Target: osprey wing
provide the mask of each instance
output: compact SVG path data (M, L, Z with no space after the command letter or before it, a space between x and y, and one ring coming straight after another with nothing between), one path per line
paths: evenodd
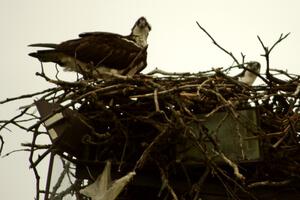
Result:
M71 56L82 62L86 63L91 64L96 67L103 67L115 69L119 70L127 68L131 63L143 49L135 44L133 41L129 40L125 37L117 34L113 34L102 32L93 32L91 33L87 33L81 34L81 38L64 42L57 46L56 51L61 52L69 56ZM146 52L144 52L135 62L139 63L142 62L146 62Z
M96 31L94 32L84 32L79 34L79 37L83 38L81 37L94 36L98 36L96 35L101 36L108 36L108 37L112 36L121 37L125 37L123 36L115 33L103 32Z

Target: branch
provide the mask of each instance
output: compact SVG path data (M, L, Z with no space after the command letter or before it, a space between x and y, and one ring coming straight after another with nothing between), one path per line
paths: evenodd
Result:
M270 68L269 70L272 71L276 72L281 75L285 75L287 78L292 79L289 81L295 81L299 80L299 76L295 74L290 73L289 74L287 70L283 70Z
M289 184L290 182L291 184L291 180L286 180L277 182L268 180L266 181L256 182L248 185L248 188L252 188L264 186L269 186L276 187L285 186Z
M287 83L286 82L279 79L273 76L272 75L270 72L270 54L273 49L283 40L288 37L290 33L288 33L285 35L281 34L278 40L274 43L270 49L266 46L264 44L260 37L261 36L257 36L258 39L260 43L264 50L264 54L260 55L264 57L265 57L266 61L266 74L267 78L273 82L281 84Z
M50 197L50 199L54 199L55 196L63 181L65 176L69 171L70 166L70 162L66 162L68 163L64 164L63 168L64 168L59 177L57 181L53 187Z
M287 34L283 36L283 34L280 35L279 39L275 42L271 48L270 47L269 53L271 53L271 52L277 44L278 44L283 40L287 38L290 34L291 33L287 33Z
M195 194L193 198L193 200L198 200L199 198L200 193L203 187L203 185L209 174L211 170L209 167L206 167L206 168L203 174L198 181L198 182L195 183L192 187L192 188L191 192L195 192Z
M172 76L188 76L192 74L189 72L181 72L183 73L175 72L169 72L162 70L158 68L155 68L155 69L147 73L147 75L151 75L158 74Z
M133 171L136 171L136 169L142 168L144 165L147 159L150 155L151 152L156 144L160 142L159 141L166 135L167 130L165 127L165 129L161 131L161 133L157 136L155 138L148 147L144 150L142 154L136 163L136 164Z
M22 95L17 97L9 98L8 98L4 100L0 101L0 104L2 104L12 101L22 99L29 98L42 94L53 91L54 90L58 91L62 88L53 87L55 88L50 88L39 92L28 94Z
M174 200L179 200L179 199L176 194L174 190L170 184L166 173L163 168L157 160L156 159L156 164L160 172L161 176L162 184L162 188L165 185L171 194Z
M239 65L240 64L233 54L222 47L218 44L215 40L202 26L196 21L196 22L199 27L212 41L214 45L215 45L227 54L233 59L235 63Z
M35 200L39 200L40 186L40 177L36 167L34 165L33 169L36 180L36 196ZM30 162L32 166L33 164L33 159L34 151L34 147L38 134L38 133L37 129L35 129L32 140L32 145L30 154L29 158L29 162Z
M12 123L13 125L16 120L17 119L21 117L26 113L29 108L27 108L22 111L21 112L19 115L17 115L11 119L4 122L4 124L0 126L0 131L6 127L7 125ZM18 124L17 122L16 124Z
M9 156L11 154L18 152L29 151L29 152L32 150L28 149L16 149L18 150L14 150L9 152L2 156L2 158Z
M243 182L245 181L245 177L239 172L239 169L236 163L233 162L222 153L216 152L214 153L217 153L225 162L226 163L233 168L234 172L234 174L236 177L237 178Z
M158 92L157 87L154 91L154 98L155 108L156 112L159 112L160 111L158 97Z
M0 155L1 155L3 148L5 142L4 141L2 136L0 134L0 143L1 141L0 148Z

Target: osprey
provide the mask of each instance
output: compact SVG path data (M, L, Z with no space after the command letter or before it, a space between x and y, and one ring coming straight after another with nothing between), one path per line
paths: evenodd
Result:
M144 17L140 17L136 22L131 30L131 34L127 36L123 36L118 34L105 32L89 32L80 34L78 39L69 40L58 44L41 43L28 45L34 47L41 47L52 48L45 50L39 50L28 55L37 58L42 62L53 62L63 67L68 71L74 71L82 74L86 74L92 72L93 76L102 77L101 72L107 72L115 74L132 76L145 68L147 64L146 60L147 56L147 38L151 29L150 25Z
M239 74L234 77L238 79L238 81L239 81L247 84L251 86L254 82L256 79L258 73L259 75L261 66L259 62L253 61L251 62L245 63L245 69ZM246 70L249 69L251 70ZM254 72L256 73L253 73Z

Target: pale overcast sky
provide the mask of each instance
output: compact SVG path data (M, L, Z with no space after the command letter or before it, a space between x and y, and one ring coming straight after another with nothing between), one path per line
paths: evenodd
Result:
M153 27L149 35L148 62L147 72L156 67L169 71L187 71L196 72L214 67L226 67L232 64L232 59L214 46L209 39L196 25L196 20L226 49L233 52L239 59L241 51L245 54L247 61L260 61L265 71L265 60L260 56L263 52L256 36L260 35L264 42L269 45L276 41L281 33L291 32L290 36L275 49L271 56L271 63L272 67L298 73L300 45L300 0L294 0L194 0L179 1L171 0L50 0L0 0L0 35L1 75L0 84L1 89L0 100L5 98L46 89L51 86L41 79L35 76L35 72L40 70L40 62L26 55L34 49L27 47L28 43L49 42L57 43L69 39L76 38L79 33L90 31L104 31L128 34L135 21L141 16L145 16ZM0 199L34 199L35 183L33 172L29 170L28 153L16 153L9 157L0 158ZM5 140L4 154L12 150L20 148L20 143L31 141L31 135L13 128L14 133L6 132L1 133ZM31 101L24 101L0 106L0 119L7 119L15 114L18 107ZM47 70L54 71L54 65L47 65ZM41 168L45 168L47 162L41 163ZM69 73L66 77L73 75Z

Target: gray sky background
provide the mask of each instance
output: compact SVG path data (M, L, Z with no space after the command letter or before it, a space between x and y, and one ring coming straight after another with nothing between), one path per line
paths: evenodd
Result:
M27 55L33 48L26 47L29 43L50 42L57 43L69 39L76 38L79 33L90 31L104 31L128 34L135 21L141 16L145 16L153 27L149 35L148 62L147 72L157 67L169 71L184 72L188 71L195 72L206 70L215 67L229 67L232 63L232 59L214 46L210 40L196 25L196 20L226 49L233 52L239 59L242 51L246 56L246 61L260 61L265 71L265 60L260 56L263 52L256 36L260 35L266 45L271 46L278 38L280 34L291 32L290 36L278 46L271 55L271 67L286 70L298 74L300 45L300 0L294 0L208 0L188 0L184 1L166 0L68 0L0 0L0 54L1 60L0 99L43 90L52 86L34 74L41 69L39 62ZM0 159L0 199L34 199L35 181L33 172L29 170L28 153L21 152ZM20 147L20 142L31 142L31 135L12 127L13 134L7 131L1 133L5 140L4 154ZM32 100L0 105L0 119L7 119L18 113L17 109L20 105L31 103ZM55 71L54 65L49 64L46 70L50 73ZM48 162L42 162L40 166L44 170ZM73 77L73 73L66 73L65 78ZM42 142L48 140L44 137Z

